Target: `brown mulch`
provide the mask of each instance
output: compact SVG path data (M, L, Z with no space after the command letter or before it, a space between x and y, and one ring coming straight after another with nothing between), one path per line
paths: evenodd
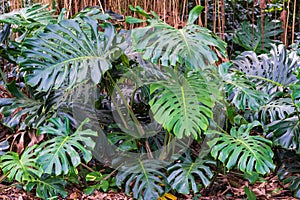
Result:
M212 187L206 189L202 189L199 194L193 195L177 195L177 200L193 200L197 199L202 200L220 200L226 199L231 200L248 199L244 191L244 187L247 186L254 192L258 200L263 200L268 199L273 200L288 200L297 199L292 197L292 193L289 191L288 186L279 181L275 173L272 173L267 176L264 181L257 182L253 185L249 184L249 182L243 178L242 174L238 172L230 172L225 175L221 174L218 175ZM72 200L82 200L80 199L89 200L132 200L133 198L129 197L123 192L116 192L110 191L106 193L98 191L95 191L93 195L87 195L82 192L82 188L74 186L73 188L67 188L68 196L63 199ZM33 192L27 194L25 191L14 186L9 187L2 182L0 185L0 200L39 200ZM8 133L9 130L4 127L0 125L0 139L5 137ZM177 194L173 193L174 197ZM2 175L0 170L0 176Z
M253 185L249 185L248 181L241 179L237 178L237 175L229 173L226 175L220 174L212 187L208 189L204 189L199 192L199 194L193 195L181 195L177 196L177 200L192 200L196 199L203 200L221 200L225 199L232 200L237 200L248 199L244 192L244 186L248 186L256 195L258 200L266 200L264 199L273 200L292 200L297 198L293 198L291 193L288 189L287 186L278 181L276 174L271 174L262 182L258 182ZM69 194L65 199L70 200L133 200L133 198L129 197L123 192L116 192L110 191L106 193L98 191L95 191L93 195L87 195L82 192L83 191L75 187L67 190ZM9 187L0 184L0 200L39 200L33 193L27 193L24 191L15 187ZM172 194L175 196L177 194Z

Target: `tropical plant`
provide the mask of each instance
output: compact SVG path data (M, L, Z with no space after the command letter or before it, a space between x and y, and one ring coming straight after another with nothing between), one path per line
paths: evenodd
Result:
M153 18L139 7L133 10L147 18L148 26L141 28L137 28L132 31L132 38L135 49L142 54L144 59L149 60L154 63L158 63L159 60L162 66L176 66L180 64L190 69L200 69L213 64L218 60L217 54L209 47L212 46L219 50L222 55L226 58L226 53L225 48L226 44L207 29L194 24L203 8L200 6L196 6L190 11L186 27L181 29L177 29L165 23L159 19L157 15L153 14ZM140 22L139 20L128 18L127 22Z
M239 71L231 71L230 68L233 65L230 63L224 63L219 66L219 73L221 77L225 84L225 87L226 95L228 99L237 109L242 110L244 111L248 109L253 110L257 110L261 107L260 106L265 104L268 100L268 96L266 95L262 95L262 93L261 92L256 90L256 85L252 82Z
M9 25L14 25L12 29L17 35L15 39L15 41L20 42L26 37L31 36L37 33L43 29L47 25L50 23L56 23L56 19L53 17L54 9L53 11L49 11L48 9L48 5L34 4L32 6L8 13L0 15L0 22Z
M204 160L198 157L193 161L189 152L187 152L184 158L183 155L176 163L169 166L168 169L169 176L168 176L167 180L171 187L173 189L180 193L185 194L189 194L191 190L195 193L199 192L200 185L195 179L199 177L204 186L206 187L209 185L214 174L212 170L209 165L215 165L215 162L210 160Z
M28 191L32 191L35 187L36 192L36 196L44 199L55 198L59 197L60 194L64 199L67 195L67 193L64 188L66 184L66 181L60 178L54 178L45 176L38 179L31 180L26 183L25 188Z
M247 51L253 51L257 53L262 53L267 52L271 49L271 45L279 41L274 40L273 38L277 36L282 32L283 32L280 28L280 22L276 21L270 21L269 19L265 19L264 24L264 34L262 33L262 29L261 22L259 19L256 25L252 25L250 21L245 21L240 24L241 26L240 28L236 30L234 35L232 39L234 43L242 47Z
M123 165L120 169L116 177L118 186L121 186L125 180L125 191L128 195L131 191L133 193L133 197L139 199L157 199L165 192L166 182L166 178L165 174L161 171L162 165L163 167L163 162L159 160L147 159L146 160L138 159L139 160L132 161L126 165Z
M272 48L270 55L264 54L260 56L249 52L241 54L233 64L226 62L217 67L219 59L226 56L226 43L207 29L194 24L203 8L197 5L189 14L186 26L180 29L170 26L158 17L154 12L148 13L140 7L130 8L144 19L128 17L127 21L131 23L144 23L149 25L129 31L119 31L113 24L103 20L111 20L108 15L101 14L100 9L87 9L70 19L64 19L63 14L44 23L21 23L22 15L16 14L6 15L4 23L19 25L22 43L14 46L16 52L13 59L21 71L19 78L9 83L2 77L6 87L13 97L9 99L0 99L3 120L7 126L24 129L36 129L38 134L43 134L45 139L42 143L25 150L21 156L11 151L1 156L1 167L5 175L10 179L22 182L28 191L36 189L36 195L45 199L59 196L66 197L66 181L79 183L80 176L90 183L84 191L91 194L95 189L106 191L115 184L119 187L124 186L126 193L138 199L151 199L166 198L170 191L186 194L199 192L201 187L207 187L212 184L215 168L237 169L251 176L265 175L276 168L273 162L272 142L263 136L268 135L274 142L288 148L293 148L299 144L295 140L300 129L290 128L291 120L297 123L299 99L298 84L293 74L299 66L298 57L281 46ZM109 152L109 159L105 160L106 164L117 168L117 175L113 178L115 171L109 174L100 172L96 162L92 170L84 164L92 160L94 154L101 154L101 148ZM197 149L172 159L173 152L183 152L192 143L200 146L205 138L209 140L208 144L210 148L205 156L198 156ZM32 15L40 18L36 11L44 12L44 7L34 6L24 11L26 20ZM89 101L93 96L90 90L85 87L97 87L96 101ZM224 124L217 124L218 118L226 118L218 112L227 113L228 121ZM69 116L70 108L81 111L79 117ZM0 33L0 39L7 40L7 28ZM92 172L86 174L84 170L78 171L80 163ZM0 153L7 148L7 142L0 143ZM286 132L293 136L285 139ZM82 86L85 93L78 94ZM88 119L83 120L86 115L90 118L90 124ZM148 135L149 128L154 130ZM254 195L246 189L250 196ZM21 161L27 164L21 166ZM16 22L11 16L16 17Z
M171 131L180 139L185 136L191 136L196 139L201 138L201 132L205 131L209 125L209 121L212 117L212 108L214 105L214 101L211 97L211 94L205 78L201 76L201 73L191 73L185 77L177 73L170 70L171 76L174 80L161 81L151 84L150 89L150 93L155 96L150 100L149 104L156 120L163 125L166 130Z
M63 86L69 89L88 78L96 84L100 82L102 76L108 69L112 68L111 62L115 60L120 56L122 52L121 48L117 44L115 37L114 29L112 25L108 23L103 24L104 32L99 32L97 21L96 21L84 16L83 20L85 26L89 26L90 33L86 33L77 20L64 20L57 24L51 24L46 27L47 32L40 33L34 38L25 39L24 46L26 46L24 53L25 59L20 64L22 71L27 71L28 73L26 77L27 83L33 87L37 87L37 91L47 91L51 88L57 89Z
M77 167L81 162L81 158L79 152L82 154L82 157L85 162L89 162L92 158L92 152L87 148L94 149L95 143L92 138L97 136L97 133L91 130L82 130L83 126L89 121L89 119L85 120L77 129L72 135L69 118L67 118L63 121L59 118L51 118L49 121L49 125L38 129L38 134L46 134L55 136L55 137L46 141L39 145L39 147L35 150L40 153L38 155L37 161L41 166L45 174L54 174L57 176L63 174L67 174L72 166Z
M28 148L27 148L20 157L17 153L13 152L8 152L0 157L1 161L1 165L0 166L3 171L10 180L16 180L19 182L29 181L41 176L42 175L42 171L40 167L36 164L36 160L37 152L33 151L36 147L37 146L33 146Z
M242 125L238 128L234 127L230 129L230 134L222 133L217 131L211 130L208 131L207 134L216 134L220 137L217 137L211 141L208 142L208 144L211 148L211 155L216 159L220 160L225 165L227 169L231 169L232 167L236 167L241 171L249 173L256 172L264 175L275 169L272 159L274 155L270 147L272 143L271 141L262 137L258 135L250 136L250 132L253 128L262 125L257 121L255 121L246 125Z
M254 114L254 118L259 120L263 123L268 126L268 132L272 133L268 135L272 137L275 144L278 144L286 148L295 149L293 148L299 149L298 135L299 131L299 122L295 100L297 98L297 83L296 70L299 69L299 58L295 51L289 51L282 45L277 46L273 45L269 55L263 54L258 56L253 52L245 52L236 58L238 59L233 62L236 68L244 73L246 77L252 81L257 85L257 89L270 97L267 103L261 106L258 111ZM292 95L290 95L291 91L290 88L294 89Z

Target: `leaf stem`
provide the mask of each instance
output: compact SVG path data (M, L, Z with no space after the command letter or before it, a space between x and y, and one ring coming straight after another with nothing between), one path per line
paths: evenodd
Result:
M245 74L247 77L259 79L273 84L280 87L283 87L283 85L278 82L272 80L259 76L253 75Z

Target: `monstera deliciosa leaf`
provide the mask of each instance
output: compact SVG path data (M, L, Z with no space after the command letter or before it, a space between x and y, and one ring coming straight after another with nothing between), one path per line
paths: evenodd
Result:
M54 116L66 115L64 113L54 111L54 106L60 103L63 97L62 92L57 90L56 93L52 92L48 93L49 94L39 93L35 94L30 90L27 92L28 96L22 93L18 88L15 81L11 81L10 83L6 85L9 91L15 98L0 98L0 112L3 114L2 123L7 126L13 129L19 125L18 130L25 130L27 127L36 128L44 124L46 120Z
M201 131L205 131L209 125L209 119L213 117L212 108L214 105L214 101L211 95L211 91L204 77L200 73L189 73L186 77L172 70L168 70L171 74L172 80L163 81L159 81L150 85L150 92L153 96L149 103L149 104L154 115L155 120L161 124L169 131L173 131L176 137L181 138L185 136L191 136L197 139L201 139Z
M132 38L134 47L143 54L143 58L152 62L156 63L160 62L163 66L175 66L179 63L185 65L191 69L198 69L215 63L218 59L217 55L210 47L214 47L219 50L221 54L225 57L226 53L226 43L224 42L207 29L193 24L198 17L202 9L202 6L196 6L190 13L187 25L181 29L177 29L169 25L158 19L147 19L150 23L147 27L132 29Z
M40 33L35 37L26 39L24 43L25 48L23 49L25 59L20 64L21 70L27 72L26 79L27 83L32 87L36 87L38 91L47 91L51 88L55 89L64 86L71 89L74 85L90 79L95 84L101 81L102 74L112 67L111 62L118 58L122 52L117 42L121 42L121 38L117 41L115 31L113 25L109 23L105 23L101 26L106 30L103 32L99 31L98 22L87 17L83 17L83 22L72 20L64 20L57 24L50 24L46 27L44 32Z
M36 145L33 146L28 148L23 152L21 156L14 152L9 151L4 155L0 157L1 162L0 166L5 175L11 180L16 180L19 182L34 180L42 175L42 170L36 162L36 158L37 154L34 150L36 147Z
M52 126L39 127L39 133L53 135L54 137L40 144L36 151L39 152L37 161L41 166L45 173L50 175L54 173L56 175L67 174L72 166L77 167L81 162L81 158L79 153L81 153L84 161L89 162L92 158L92 153L90 149L94 149L95 143L92 138L97 136L97 133L89 129L85 130L82 130L83 126L88 122L88 118L83 122L73 134L72 133L69 120L67 117L63 122L60 118L52 118L48 121L55 126L51 127Z
M251 109L252 110L258 110L261 106L266 104L268 100L268 95L267 95L256 89L256 85L248 79L245 75L238 71L231 71L228 69L232 66L231 65L230 63L224 63L220 65L219 66L219 73L225 84L225 90L227 94L229 101L235 105L235 107L241 110Z
M246 125L241 125L237 130L236 126L231 129L230 134L227 134L212 130L210 130L206 133L218 136L207 144L211 147L211 154L214 158L219 160L226 165L227 168L230 169L235 166L240 170L251 174L254 171L260 174L265 174L271 172L269 171L275 169L275 165L273 163L272 158L274 154L270 146L272 142L258 135L256 136L251 136L250 132L254 127L262 125L257 121L251 123Z
M48 9L48 5L46 5L34 4L34 5L24 8L22 8L17 11L12 11L12 12L0 15L0 22L7 24L15 25L13 27L13 28L16 33L18 31L22 35L15 39L17 40L16 41L20 42L27 36L31 35L31 36L37 33L41 30L45 28L47 24L52 23L56 23L56 19L53 16L54 10L50 11Z
M260 107L259 111L261 111L256 115L260 115L260 119L267 124L271 123L275 121L284 119L295 112L295 108L293 103L291 99L289 98L279 98L268 102L267 104Z
M295 83L297 79L295 73L294 75L296 69L299 68L300 62L299 58L295 51L288 51L284 45L280 45L276 46L272 44L272 48L269 55L265 54L258 55L255 53L250 51L244 52L233 61L235 68L245 73L247 77L251 80L256 84L258 89L270 95L271 95L278 91L288 87L290 83Z
M48 199L58 197L58 195L60 195L64 198L66 197L68 193L65 191L64 186L66 185L66 181L60 178L46 177L41 177L41 178L29 181L26 183L25 187L27 191L31 191L34 187L36 191L36 196L44 199Z
M143 199L148 200L157 199L165 192L164 187L165 189L164 182L166 178L164 174L160 170L165 163L163 161L157 160L152 159L146 160L137 159L129 164L123 165L120 169L116 177L117 181L117 185L120 187L124 181L125 183L125 190L126 194L133 193L133 197L137 199Z
M182 161L177 163L173 165L171 165L168 169L169 175L167 179L172 188L180 193L185 194L189 194L191 189L195 193L199 192L199 187L197 182L196 181L199 177L204 186L207 187L210 183L210 181L214 174L211 169L209 165L214 165L215 161L205 160L198 158L194 161L192 159L189 153L186 153L186 156L179 160Z
M278 120L273 122L268 125L269 130L272 134L273 138L275 144L279 145L287 149L295 149L299 154L300 152L300 144L299 140L300 136L300 123L299 116L292 116L282 120Z
M264 25L264 34L262 34L261 23L259 19L257 25L253 25L248 21L243 22L241 23L241 27L235 31L235 33L233 37L233 42L240 46L242 46L245 50L249 51L253 51L257 53L263 53L267 51L271 48L271 44L275 42L273 38L283 32L280 28L280 23L266 19ZM264 43L264 50L262 47L262 43Z

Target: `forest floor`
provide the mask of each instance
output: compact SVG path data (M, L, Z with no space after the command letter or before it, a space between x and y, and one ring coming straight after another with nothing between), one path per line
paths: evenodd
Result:
M245 186L249 187L255 194L258 200L272 199L277 200L277 199L290 200L295 199L288 188L288 186L279 181L276 173L270 173L264 180L258 181L253 185L246 180L241 173L232 171L232 172L225 174L219 174L210 188L203 189L196 195L178 195L172 194L177 197L177 200L218 200L225 199L232 200L247 199L244 190ZM111 191L104 193L105 192L96 191L91 195L87 195L83 193L82 185L73 185L66 188L68 192L68 196L63 199L74 200L79 200L83 199L88 200L134 200L121 191ZM0 182L0 200L37 200L40 199L34 196L35 192L28 193L17 187L17 183L9 185L4 182ZM7 128L4 128L0 123L0 139L12 134ZM167 200L175 200L175 198ZM2 174L0 170L0 177ZM18 147L20 148L20 143Z
M226 199L231 200L247 199L244 190L244 186L248 186L255 194L258 200L272 199L277 200L277 199L290 200L295 199L285 185L278 181L276 174L270 174L263 182L259 182L253 185L249 185L247 181L242 179L238 179L236 174L229 173L226 176L221 174L218 176L214 184L211 188L200 191L198 195L181 195L177 197L177 200L217 200ZM95 191L93 195L87 195L82 192L82 188L78 187L68 188L67 187L68 195L65 199L71 200L79 200L83 199L88 200L134 200L122 192L115 192L111 191L106 193L98 191ZM14 200L38 200L38 198L34 196L34 193L28 193L14 186L8 186L0 184L0 199L7 200L5 199Z

